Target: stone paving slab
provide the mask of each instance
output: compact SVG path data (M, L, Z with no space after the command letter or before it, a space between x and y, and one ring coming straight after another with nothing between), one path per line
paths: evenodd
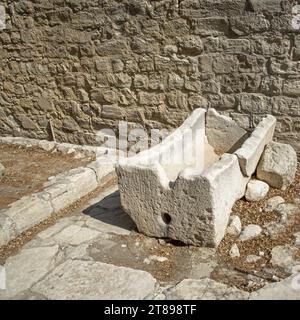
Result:
M33 292L41 294L49 299L114 299L118 300L123 299L129 300L134 299L143 299L154 291L156 280L147 272L121 267L117 267L112 265L91 261L68 260L55 269L41 281L32 288Z

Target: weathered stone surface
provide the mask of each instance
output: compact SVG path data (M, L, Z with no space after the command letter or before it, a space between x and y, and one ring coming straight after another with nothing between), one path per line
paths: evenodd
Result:
M113 160L112 158L109 164L109 158L105 159L106 158L102 157L88 165L87 167L93 170L94 170L95 173L97 178L98 183L99 183L104 179L108 177L108 176L111 177L115 174Z
M15 256L9 257L5 264L7 280L6 278L6 284L7 290L0 290L0 298L11 297L22 291L29 289L36 283L44 277L55 265L56 257L59 251L58 244L53 246L49 247L26 249L23 250Z
M72 225L65 228L54 236L54 240L58 243L60 244L79 245L94 239L100 236L102 234L101 233L95 230L93 230L89 228L81 227L76 225Z
M90 261L68 260L55 269L40 282L33 286L33 291L41 294L51 300L58 299L66 299L75 300L82 299L92 300L111 299L120 300L143 299L154 291L156 281L150 274L146 272L122 267L118 267L111 265L98 262Z
M260 122L251 135L235 153L238 156L240 164L242 170L245 175L250 177L255 171L259 160L263 152L266 145L272 140L275 128L276 123L276 119L272 116L269 115Z
M241 241L245 241L250 240L260 235L262 231L262 228L258 225L250 224L246 226L245 226L242 232L239 237Z
M296 261L295 256L296 258L296 254L298 251L298 249L289 245L284 245L282 246L277 246L272 249L271 254L271 258L270 263L274 266L276 266L284 269L288 271L290 271L294 265L298 265L300 261Z
M265 181L271 186L280 189L285 190L293 181L296 173L297 167L297 156L295 151L290 145L274 142L270 142L267 146L259 163L257 170L257 177L261 180Z
M239 217L234 215L230 217L230 223L227 229L227 233L237 236L241 233L242 227L241 221Z
M16 236L17 232L15 223L10 217L5 214L0 212L0 246L4 245L6 244Z
M70 170L67 174L62 174L55 177L54 179L47 183L45 185L44 193L49 194L51 199L51 203L55 211L56 212L66 207L71 204L75 201L81 198L90 192L96 189L98 185L95 171L89 168L79 168Z
M0 162L0 179L3 175L4 177L5 172L5 168Z
M269 190L269 185L266 183L265 182L254 179L252 181L251 179L247 185L246 193L245 194L246 200L251 201L259 201L266 197L267 194Z
M285 198L284 200L281 196L276 196L267 200L265 206L264 211L267 212L271 212L275 210L279 205L285 202Z
M247 133L245 130L238 126L236 122L230 118L219 114L213 109L208 109L206 116L206 133L209 143L217 150L221 153L228 152L232 152L232 150L236 150L247 138Z
M237 244L233 244L229 252L229 254L231 258L235 258L240 257L240 252L238 247Z
M122 206L135 222L139 230L148 235L158 237L165 237L196 245L207 246L217 246L225 234L232 205L244 195L246 185L249 179L242 174L236 155L225 154L218 160L210 145L206 141L204 126L205 109L197 109L192 114L181 126L160 144L131 158L125 159L119 162L117 169ZM177 150L178 143L193 132L197 139L186 139L185 150L189 149L191 156L183 161L183 150ZM177 163L163 161L171 161L177 160Z
M287 278L281 281L276 283L272 283L267 285L261 289L250 294L250 300L300 300L299 287L299 273Z
M26 196L15 202L10 205L5 211L5 215L9 217L14 223L16 228L17 233L19 234L31 227L46 219L50 217L53 212L53 209L50 203L49 198L46 194L42 193L38 193L30 196Z
M260 261L261 257L256 255L248 255L245 260L247 263L256 263L259 259Z
M227 285L219 283L213 280L205 278L207 279L196 280L192 279L186 279L181 282L174 287L164 292L166 299L171 300L234 300L243 300L248 299L249 294L236 288L227 286Z

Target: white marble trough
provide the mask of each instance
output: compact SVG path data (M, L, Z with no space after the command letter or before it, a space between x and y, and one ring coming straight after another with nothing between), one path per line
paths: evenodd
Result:
M181 126L159 144L130 158L122 159L116 166L122 206L135 222L139 231L149 236L178 240L184 243L202 246L217 247L224 236L232 207L237 200L244 196L246 185L255 171L259 160L266 144L272 140L276 122L274 116L267 116L260 122L253 132L249 133L240 127L231 118L220 115L213 109L196 109Z

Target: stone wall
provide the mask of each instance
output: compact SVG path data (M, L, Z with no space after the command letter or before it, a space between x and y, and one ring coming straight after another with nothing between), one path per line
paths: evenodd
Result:
M93 143L95 131L105 127L116 128L120 119L149 128L169 128L177 126L197 107L212 107L228 113L244 127L253 127L264 114L271 113L278 118L276 133L279 140L292 143L300 154L300 29L293 27L292 21L295 17L291 10L298 1L264 0L80 0L60 0L0 1L6 7L6 28L0 32L0 134L24 136L42 139L52 139L49 128L53 127L57 140L75 143Z

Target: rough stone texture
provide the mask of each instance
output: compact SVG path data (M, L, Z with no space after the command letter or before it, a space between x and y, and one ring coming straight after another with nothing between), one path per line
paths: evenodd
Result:
M252 181L251 179L247 185L245 196L247 201L259 201L266 197L267 194L269 190L269 185L266 183L265 182L254 179Z
M260 235L262 231L262 228L258 225L250 224L246 226L245 226L239 238L240 238L241 241L246 241L254 238Z
M5 296L12 296L17 293L30 288L34 284L45 276L54 266L56 257L59 251L59 245L55 245L50 247L33 248L22 250L22 252L15 256L9 257L5 264L7 278L6 282L7 290L0 292L0 298L5 298Z
M243 300L248 299L249 294L236 288L227 286L227 285L219 283L213 280L207 278L199 280L190 279L186 279L181 282L174 287L164 292L166 299L171 300Z
M139 231L150 236L168 238L181 241L185 243L203 246L217 246L224 236L233 204L245 194L245 190L250 177L244 174L238 155L225 153L220 157L216 154L223 147L216 143L219 141L218 130L229 137L230 145L224 146L225 150L239 147L243 149L248 140L245 140L245 132L231 118L222 116L213 109L208 111L198 108L189 116L181 126L159 144L130 158L123 159L116 165L122 206L136 224ZM251 165L256 167L263 148L270 137L269 130L263 131L268 139L262 134L256 137L255 145L260 147L256 150L252 150ZM265 117L258 125L259 130L269 125ZM258 182L265 187L268 186L263 182ZM265 188L259 195L265 194Z
M0 211L0 246L6 244L24 231L34 226L75 202L94 190L115 175L114 166L114 158L110 154L106 157L106 149L100 147L78 146L64 143L62 144L40 140L24 138L5 137L0 139L0 143L29 146L46 147L47 150L63 150L63 153L84 152L96 156L97 160L92 162L86 167L77 168L50 178L44 183L42 191L22 198L8 206L8 208ZM81 235L84 237L84 229Z
M290 145L274 142L270 142L267 146L259 163L257 170L257 177L262 180L267 182L271 186L280 189L285 190L294 180L297 168L297 156L295 151Z
M72 300L80 299L95 300L108 300L112 299L119 300L132 300L143 299L154 291L156 280L147 272L120 267L98 262L90 261L68 260L55 269L41 281L33 287L33 291L41 294L51 300L59 300L63 299Z
M220 160L208 165L205 159L215 155L207 146L205 131L205 110L199 108L192 113L181 126L160 144L131 158L125 159L119 162L116 168L119 181L119 186L122 206L135 222L139 231L151 236L175 239L185 243L206 246L217 246L224 236L233 204L244 195L246 185L249 179L242 174L237 156L225 153ZM162 162L165 158L172 160L177 158L179 163ZM181 142L185 142L183 149L177 149ZM185 160L186 150L189 150L189 158ZM185 137L192 134L194 139L185 139Z
M266 145L272 140L274 133L276 122L275 117L269 115L262 120L251 134L250 136L235 153L238 157L243 174L249 177L256 171L258 161L259 161Z
M295 259L296 255L298 251L298 249L289 245L285 245L281 246L277 246L272 249L271 254L271 258L270 263L274 266L276 266L286 270L287 271L291 271L291 270L294 265L298 265L300 262Z
M247 131L240 127L237 122L230 118L219 114L215 109L208 109L206 116L206 133L209 144L213 146L220 153L231 152L236 150L248 137Z
M239 235L241 232L242 228L242 224L240 218L237 216L235 215L230 217L230 223L227 229L227 233L231 234L232 235L239 236Z
M275 210L279 205L285 202L285 199L280 196L276 196L267 200L265 206L264 211L267 212L271 212Z
M298 273L287 278L279 282L269 284L262 288L257 291L250 294L250 300L300 300L300 287L299 282L300 278L300 274Z
M5 172L5 168L0 162L0 179L3 175L4 177Z
M81 198L90 192L96 189L98 185L96 174L93 169L87 168L82 167L80 168L72 169L66 174L61 174L57 176L53 179L46 183L43 192L50 196L52 206L55 212L57 212L71 204L75 201Z
M14 221L17 233L19 234L29 228L50 217L53 212L53 207L52 207L48 196L43 193L38 193L33 195L24 197L17 201L13 203L7 209L1 210L13 221Z
M149 127L177 127L190 111L200 106L214 107L234 116L246 129L252 127L264 114L275 114L279 121L275 135L283 142L292 143L298 153L300 149L299 130L300 111L298 107L300 99L299 80L300 40L298 32L291 25L291 1L284 0L281 6L277 0L247 1L243 0L195 1L164 0L150 1L96 1L92 0L74 1L18 1L9 0L2 2L6 10L6 29L0 31L1 52L0 57L1 82L0 87L0 134L20 135L46 139L51 137L49 130L50 120L57 139L74 143L95 142L96 138L94 132L103 127L116 127L118 120L122 119Z
M229 252L230 257L233 258L240 257L240 252L238 247L237 244L233 244Z

